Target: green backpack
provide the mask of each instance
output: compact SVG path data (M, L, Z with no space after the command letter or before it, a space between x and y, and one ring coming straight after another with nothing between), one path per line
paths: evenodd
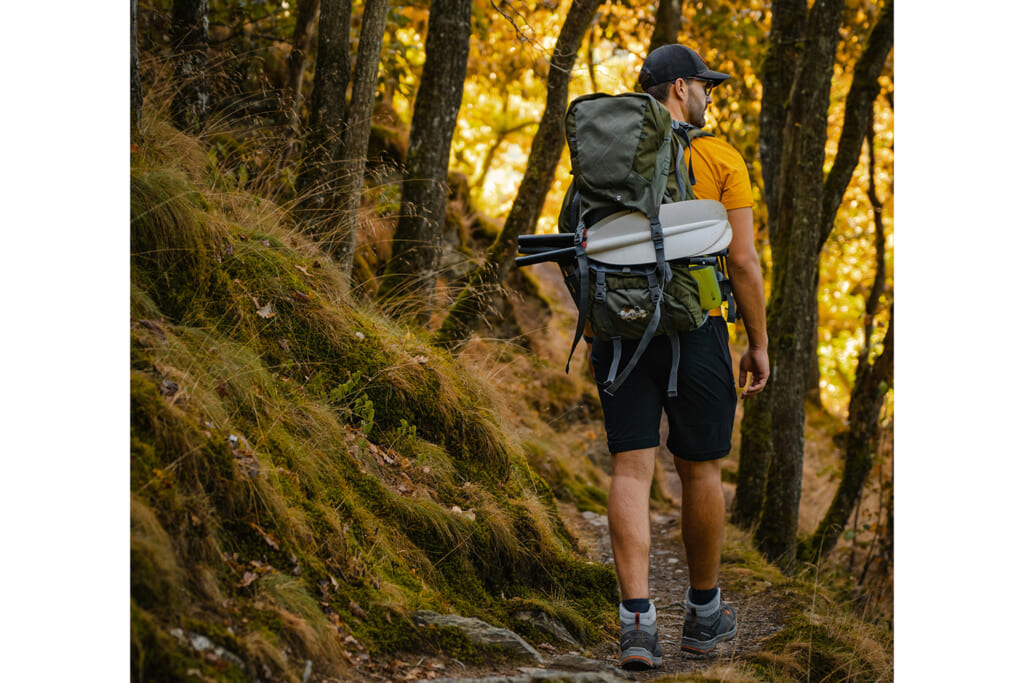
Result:
M573 234L574 258L558 261L580 313L570 355L570 360L589 320L594 337L613 343L613 358L605 390L611 396L633 370L654 335L670 335L673 353L668 396L676 396L680 348L679 334L698 328L707 320L708 312L728 298L730 322L735 318L731 289L724 274L727 251L675 260L666 260L659 211L661 204L694 199L692 166L684 170L684 150L694 138L711 135L698 129L674 125L668 110L651 95L632 93L613 95L595 93L578 98L570 104L566 117L566 134L571 156L573 180L563 202L558 231ZM595 262L585 254L587 230L603 218L624 210L641 212L648 218L657 262L631 266L618 266ZM639 340L638 349L620 372L622 340Z

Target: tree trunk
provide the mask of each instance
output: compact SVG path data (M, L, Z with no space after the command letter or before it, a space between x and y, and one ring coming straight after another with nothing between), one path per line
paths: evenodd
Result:
M866 358L859 366L850 401L849 427L845 447L844 469L839 487L825 516L820 523L814 535L802 545L801 556L813 563L822 559L833 549L846 525L871 469L877 448L879 429L879 414L893 379L894 335L894 318L891 314L882 352L870 365Z
M773 354L772 423L773 458L768 471L766 498L754 539L766 557L786 567L795 556L798 513L801 492L804 439L804 398L807 379L807 356L816 350L809 345L816 303L815 274L817 267L819 229L822 213L823 170L827 137L831 82L843 6L842 0L817 0L808 15L808 36L797 67L779 162L779 192L776 234L772 241L773 272L771 298L768 307L768 333Z
M819 341L818 336L818 328L819 314L817 302L817 297L820 284L820 268L816 267L814 275L813 288L815 296L815 304L812 308L812 319L808 329L808 345L811 351L807 359L807 373L805 389L805 402L823 409L820 387L820 380L821 376L818 352Z
M210 93L207 75L208 59L207 50L209 41L208 0L173 0L170 35L175 55L174 64L176 91L172 104L172 117L178 127L183 130L198 131L207 119L210 103Z
M763 91L759 124L759 152L761 160L765 200L768 211L769 242L774 243L779 211L778 204L780 197L780 160L783 144L783 134L786 124L797 65L803 43L807 20L807 0L773 0L771 8L772 15L768 50L765 59L761 77Z
M681 27L682 19L681 0L660 0L656 12L654 29L648 49L648 53L661 46L678 42L678 35Z
M794 76L807 21L807 0L775 0L772 4L769 45L761 75L763 90L759 123L759 149L768 219L769 243L776 244L780 175L779 171L783 134L787 118ZM745 528L752 528L760 518L766 492L767 472L772 460L771 423L772 390L778 373L774 369L762 393L744 401L744 412L741 424L741 441L736 494L731 519L733 523ZM769 337L770 357L774 355L774 341Z
M771 387L774 369L767 386L759 393L744 400L741 427L740 459L737 475L737 485L730 520L733 524L745 529L755 528L759 520L764 500L768 469L772 458L771 423Z
M411 124L409 150L402 188L401 215L393 239L392 254L382 278L378 298L382 304L403 315L410 314L423 322L429 318L430 302L435 288L444 226L450 147L461 103L470 42L472 0L431 0L425 49L426 55Z
M288 120L292 138L288 143L284 155L286 159L294 152L295 140L299 135L303 80L307 58L310 49L320 5L320 0L299 0L296 12L296 22L292 37L292 48L288 58L288 79L283 100L284 113Z
M351 21L351 0L322 0L318 31L317 57L311 99L310 119L302 167L297 183L299 213L317 238L329 241L332 223L336 213L335 189L341 174L342 139L346 108L346 96L350 75L349 36Z
M385 24L388 8L388 0L366 0L361 26L357 57L352 84L352 94L348 112L348 121L344 136L344 148L347 158L339 189L341 205L338 220L337 238L333 241L331 252L344 275L343 282L348 283L352 270L367 151L370 135L370 125L376 91Z
M800 556L815 563L825 558L834 547L848 520L854 505L859 499L876 451L879 433L878 416L886 393L893 380L893 348L894 322L891 314L882 354L873 363L869 363L870 352L875 320L881 298L886 288L886 242L882 217L883 205L879 198L875 181L875 159L872 133L867 139L869 154L869 187L868 194L872 207L874 222L874 239L876 254L876 270L873 284L865 303L864 328L864 346L859 356L855 382L849 405L849 428L846 439L844 469L840 485L827 512L812 538L803 544ZM872 115L869 119L869 132L873 121Z
M843 4L840 0L818 0L807 13L803 0L773 2L771 45L763 74L764 95L761 117L761 152L773 263L771 297L768 306L768 329L773 370L767 391L770 406L772 449L755 539L764 554L785 566L795 557L803 456L804 407L810 358L815 354L816 275L820 249L833 226L836 211L859 155L854 153L852 168L845 150L855 142L858 150L866 130L863 120L862 99L871 92L868 82L876 83L891 45L892 2L884 6L855 70L840 144L843 155L837 156L827 181L823 175L830 90ZM759 471L764 467L764 454L741 452L741 476L745 469ZM745 412L744 420L765 422L757 410Z
M532 143L524 177L501 233L489 249L484 263L474 270L435 337L435 342L450 349L463 344L490 304L493 296L513 264L518 247L518 237L533 231L551 185L564 145L564 114L567 106L569 82L578 51L598 6L598 0L574 0L555 46L548 75L546 105L537 133Z
M131 116L131 130L133 134L139 131L143 96L139 67L137 36L137 22L138 4L137 0L131 0L131 51L130 94Z

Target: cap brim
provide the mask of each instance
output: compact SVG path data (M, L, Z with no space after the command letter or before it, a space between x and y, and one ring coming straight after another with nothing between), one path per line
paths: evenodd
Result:
M716 86L725 80L731 78L731 76L727 74L719 72L709 70L696 74L695 78L697 78L713 82Z

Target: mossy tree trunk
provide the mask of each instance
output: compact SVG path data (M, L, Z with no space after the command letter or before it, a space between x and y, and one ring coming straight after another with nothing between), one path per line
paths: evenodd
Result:
M801 555L806 560L816 562L826 557L837 543L861 494L874 460L879 438L879 415L886 394L893 381L894 363L894 309L890 307L889 323L881 353L874 361L870 361L871 343L878 311L883 296L886 292L886 239L882 217L883 205L878 195L875 177L874 135L869 133L867 140L869 163L869 199L872 206L874 223L875 275L872 287L865 302L864 327L864 347L859 355L856 376L849 404L849 427L845 441L844 469L839 487L826 514L812 537L802 544Z
M389 0L366 0L361 25L357 57L352 83L352 94L349 106L343 146L346 155L345 172L341 179L339 190L341 204L338 219L336 237L332 242L331 252L343 273L345 283L349 280L352 270L367 151L370 135L371 118L378 79L378 72Z
M473 271L435 337L435 342L451 349L464 343L491 303L496 291L512 266L518 247L518 237L533 231L551 185L564 145L564 114L566 110L571 73L584 36L596 12L599 0L574 0L555 45L548 74L546 106L537 133L533 140L525 174L501 233L489 249L484 263Z
M283 100L283 112L288 121L292 137L287 144L284 155L286 159L291 156L296 146L296 139L300 133L300 113L302 98L302 89L307 59L311 46L316 24L316 20L320 7L320 0L300 0L296 9L295 27L292 36L292 46L288 59L288 77Z
M682 0L660 0L656 11L654 29L648 49L648 53L663 45L677 43L682 21Z
M773 4L768 48L761 76L763 91L759 124L760 146L759 150L768 218L769 242L775 245L777 229L782 138L788 111L789 95L800 52L799 40L805 34L807 19L807 0L776 0ZM772 460L771 419L772 391L777 373L774 369L763 392L744 401L741 428L741 441L736 494L730 521L744 528L752 528L759 520L764 499L768 468ZM770 337L770 351L774 345Z
M210 107L210 91L207 72L208 66L209 24L208 16L209 6L208 0L173 0L170 35L174 51L174 66L176 89L172 104L172 119L181 130L198 131L206 121Z
M131 129L133 134L139 130L140 125L143 94L139 69L137 26L138 4L137 0L131 0L131 21L130 48L131 52L130 81Z
M349 52L351 16L351 0L321 0L316 59L308 127L302 164L296 187L299 196L297 208L303 221L318 239L329 241L337 208L336 189L341 173L343 129L346 113L346 97L351 69Z
M470 43L472 0L431 0L425 48L425 59L411 124L407 161L402 186L401 213L392 242L392 256L381 279L378 300L386 307L403 316L408 315L425 322L429 318L431 301L435 289L444 226L450 146L461 103Z
M784 57L765 62L765 92L786 84L786 73L782 73L787 45L801 46L786 99L771 98L769 113L762 108L762 156L768 155L765 181L769 210L769 229L773 260L772 291L768 307L768 331L771 342L773 371L769 387L772 451L755 539L765 556L786 566L796 555L797 519L800 499L804 440L804 409L810 357L816 353L816 275L820 250L831 231L839 204L859 159L859 150L871 119L860 107L870 108L879 90L878 79L892 45L892 1L885 5L855 68L838 154L827 179L823 176L831 84L843 7L841 0L818 0L808 12L805 3L773 3L773 15L778 9L781 21L772 25L773 52ZM800 10L807 11L804 35L775 33L800 27ZM786 120L780 130L771 128Z
M825 557L835 546L848 521L873 465L879 434L879 416L887 391L892 386L894 362L894 318L891 313L882 353L870 364L865 356L859 365L850 401L849 428L845 442L844 468L839 487L825 515L813 536L801 545L801 556L810 561L817 561Z

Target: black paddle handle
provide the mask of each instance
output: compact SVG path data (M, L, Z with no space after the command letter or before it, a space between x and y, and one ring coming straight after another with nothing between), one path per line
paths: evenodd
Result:
M575 257L575 247L571 246L563 249L555 249L516 258L515 263L516 267L521 267L549 261L569 260Z
M574 235L566 233L560 233L558 234L542 234L524 235L518 237L518 245L522 251L524 247L535 247L562 248L574 245Z

